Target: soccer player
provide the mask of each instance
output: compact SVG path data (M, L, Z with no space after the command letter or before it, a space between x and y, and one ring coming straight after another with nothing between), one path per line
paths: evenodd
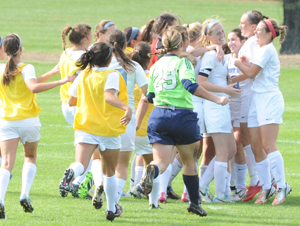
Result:
M5 58L5 53L3 49L3 44L2 46L4 38L0 36L0 60L4 60ZM0 167L2 162L1 153L1 146L0 148ZM0 62L0 67L2 65Z
M199 180L195 165L196 155L199 149L200 131L197 121L197 115L193 110L191 95L201 96L214 102L220 104L225 105L228 101L227 97L217 97L208 92L198 85L195 79L193 67L191 63L185 58L180 58L179 56L183 50L184 43L181 34L174 29L168 29L163 35L162 40L165 50L159 53L166 54L151 68L148 93L148 100L150 103L154 102L155 107L150 116L147 131L150 142L152 145L154 159L146 168L146 175L143 179L142 184L143 191L148 194L153 190L158 189L156 185L155 181L159 179L158 175L166 170L170 162L174 146L176 146L183 162L183 178L189 194L191 201L187 209L189 213L206 216L207 212L203 210L200 204L199 191ZM155 209L158 207L157 203L153 203Z
M259 49L255 51L252 61L243 55L235 61L235 65L244 73L240 77L255 79L253 83L252 89L254 93L249 112L248 124L251 140L251 145L255 158L258 174L262 185L262 189L255 203L260 204L267 202L267 199L277 192L272 183L272 177L274 177L274 181L278 189L277 193L272 205L276 205L281 204L285 201L286 197L292 190L285 180L284 164L282 156L276 145L277 135L278 137L279 126L282 122L282 115L284 111L284 100L281 92L279 89L278 82L280 74L280 63L276 49L273 44L273 40L280 35L280 42L284 41L286 30L286 26L278 26L275 20L266 19L259 22L256 28L255 33L256 42L259 46Z
M22 189L20 197L20 203L25 212L32 212L34 209L31 204L29 198L29 194L37 170L36 163L38 142L40 137L40 130L41 126L39 118L39 114L42 110L37 106L36 93L45 91L74 80L74 76L67 76L56 82L42 83L58 73L57 67L42 76L36 77L33 65L22 63L21 58L23 51L22 39L16 34L11 34L6 36L2 44L6 55L8 56L8 60L5 65L0 66L0 131L0 145L2 157L2 163L0 171L0 218L5 220L4 200L11 174L16 158L18 144L20 140L23 146L25 161L22 172Z
M222 106L216 104L210 101L206 100L204 102L204 118L207 132L211 135L215 147L216 157L214 164L215 192L216 196L212 202L228 202L230 201L229 197L225 195L226 186L228 179L230 182L230 173L228 173L228 167L227 162L236 154L236 147L232 129L229 104ZM227 67L224 60L219 63L215 51L210 51L205 53L202 59L201 67L198 79L199 84L203 86L203 87L217 96L222 96L226 95L231 96L239 95L242 90L235 89L233 84L227 86ZM200 41L202 46L219 45L225 45L225 35L223 27L219 21L211 19L207 19L203 24L203 34ZM204 172L203 177L209 173L208 170Z
M59 187L62 195L66 196L70 188L69 183L76 177L84 172L88 165L91 157L95 150L99 147L102 163L102 168L104 176L104 191L106 195L107 205L106 218L111 221L122 214L122 207L115 203L117 183L115 172L119 153L121 145L121 139L120 135L126 131L125 125L129 124L132 114L132 109L127 105L128 99L126 85L125 81L120 73L114 70L107 69L112 59L113 49L107 44L100 42L93 45L87 52L82 55L77 64L83 70L70 89L70 102L77 102L77 107L74 121L76 154L76 162L72 163L66 171L61 182ZM102 208L102 198L93 200L93 206L97 209ZM95 193L99 190L97 186Z
M125 33L127 42L127 47L125 53L129 53L134 51L133 50L134 46L140 42L142 37L142 32L136 27L126 27L123 32Z
M101 22L96 25L96 30L94 36L96 40L96 42L106 42L108 36L110 32L117 29L116 25L112 21L108 20L102 20Z

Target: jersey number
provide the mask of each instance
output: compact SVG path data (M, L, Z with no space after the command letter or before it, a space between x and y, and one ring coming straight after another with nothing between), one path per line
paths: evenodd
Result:
M165 70L161 71L160 71L154 75L154 87L156 92L160 92L164 90L162 89L170 90L174 89L176 87L177 83L175 71L169 68L165 68Z

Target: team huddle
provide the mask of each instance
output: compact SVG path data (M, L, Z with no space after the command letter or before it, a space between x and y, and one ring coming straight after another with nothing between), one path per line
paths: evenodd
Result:
M241 16L239 28L230 31L226 40L223 26L218 19L208 19L202 23L198 22L181 26L177 17L170 13L163 13L141 28L127 27L122 31L118 30L116 24L108 19L97 24L94 35L96 43L92 44L92 27L84 23L66 27L62 32L63 51L58 64L51 71L36 77L34 66L22 62L22 39L16 34L9 34L4 38L0 37L0 60L8 56L7 64L0 64L0 165L0 218L5 219L4 201L16 156L19 140L23 146L25 158L22 173L22 187L20 203L26 213L34 210L29 198L29 194L36 172L37 150L41 125L39 118L41 108L37 105L36 94L59 86L63 116L75 132L75 161L67 168L59 185L59 194L65 198L70 192L74 197L90 199L94 208L101 209L106 194L106 219L112 221L123 213L120 197L149 198L149 209L160 209L159 203L166 203L168 198L188 202L187 213L206 217L207 213L203 208L203 203L247 202L259 194L254 204L265 204L270 197L275 196L272 205L283 204L292 189L285 181L284 162L281 154L275 145L284 110L284 99L279 89L280 63L272 40L279 36L282 43L286 34L286 26L280 26L273 20L266 17L258 10L250 10ZM182 169L184 184L181 198L172 188L172 182ZM135 151L131 167L130 189L128 193L124 191L131 157ZM61 79L53 82L45 82L60 71ZM215 180L215 196L210 191L210 183ZM88 193L94 183L95 187L93 197ZM246 187L247 171L250 178L250 184ZM198 160L203 155L198 174ZM67 38L72 45L66 49Z

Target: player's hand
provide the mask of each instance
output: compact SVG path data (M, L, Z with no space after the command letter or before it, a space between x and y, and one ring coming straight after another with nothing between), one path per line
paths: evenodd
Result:
M59 73L60 72L60 68L58 63L50 72L52 75L55 75Z
M71 75L67 76L60 80L60 84L62 85L68 82L73 82L74 81L76 77L74 75Z
M120 119L120 124L125 126L128 125L129 121L130 122L132 115L132 110L129 106L128 108L125 112L124 116Z
M222 105L223 106L227 104L230 100L229 101L228 97L224 96L225 97L220 97L217 103L218 104Z
M238 85L236 84L238 83L234 83L229 85L226 87L225 93L229 95L230 96L234 97L235 96L240 95L243 90L235 88L234 86Z
M222 62L224 59L224 53L223 49L221 45L217 45L216 48L216 53L217 51L216 56L219 62Z

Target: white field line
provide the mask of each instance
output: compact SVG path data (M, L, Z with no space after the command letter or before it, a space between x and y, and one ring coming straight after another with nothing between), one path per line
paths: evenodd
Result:
M277 142L282 143L289 143L296 144L300 144L300 141L295 141L281 140L277 140Z

